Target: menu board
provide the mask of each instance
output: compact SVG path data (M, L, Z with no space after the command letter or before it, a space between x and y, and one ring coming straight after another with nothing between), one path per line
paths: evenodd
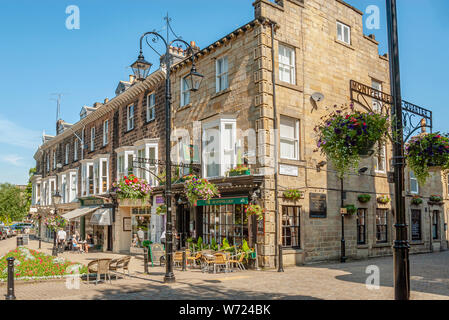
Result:
M313 218L326 218L327 216L327 205L326 194L315 193L311 193L309 194L310 204L310 217Z

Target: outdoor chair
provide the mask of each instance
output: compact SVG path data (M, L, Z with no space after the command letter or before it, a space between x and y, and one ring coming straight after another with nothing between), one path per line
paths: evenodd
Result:
M215 256L214 256L206 253L201 255L201 269L203 273L206 272L210 271L212 265L213 266L214 266L215 260Z
M196 266L201 260L202 254L199 252L197 252L195 256L188 256L187 259L187 264L188 264L192 267Z
M90 274L96 274L97 276L95 283L97 285L98 282L101 278L101 274L105 275L105 280L106 282L106 277L108 277L110 282L112 283L109 270L109 266L111 262L111 259L99 259L92 261L88 264L87 269L88 269L87 276L87 280L89 285Z
M215 256L214 267L214 273L216 273L216 270L224 267L226 273L229 269L229 260L227 260L226 255L223 253L215 253L214 256Z
M232 257L231 258L229 261L229 263L233 266L237 265L238 269L243 271L245 268L243 264L243 261L245 257L245 252L243 252L239 254ZM238 259L235 258L239 257L238 258Z
M183 253L181 251L177 251L177 253L176 251L173 258L174 266L178 266L181 267L182 265L182 257Z
M72 251L74 251L78 253L82 253L85 251L82 248L81 244L73 242L72 245Z

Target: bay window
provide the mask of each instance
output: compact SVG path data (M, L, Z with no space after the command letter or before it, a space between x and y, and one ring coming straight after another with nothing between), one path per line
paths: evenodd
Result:
M280 116L280 155L281 159L299 160L299 120L284 116Z
M206 177L215 177L224 176L227 171L235 166L236 162L236 120L234 119L220 118L203 124L203 171Z
M77 174L76 172L72 172L69 174L70 178L70 191L69 202L72 202L76 200L77 196L77 186L78 182L77 178Z
M157 180L154 175L157 175L158 166L157 165L158 143L158 139L142 139L144 140L137 141L134 145L136 151L135 152L137 159L140 159L139 167L134 170L139 179L143 179L153 186L157 185Z

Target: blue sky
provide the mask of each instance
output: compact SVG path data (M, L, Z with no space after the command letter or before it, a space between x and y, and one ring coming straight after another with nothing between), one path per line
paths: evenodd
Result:
M168 12L173 19L174 30L188 41L193 40L202 48L238 27L253 19L252 0L231 0L221 1L199 0L194 1L176 0L57 0L19 0L9 1L1 0L0 5L1 48L0 53L0 182L26 184L29 167L35 166L33 156L40 142L43 130L49 134L55 134L56 105L54 93L63 93L61 113L64 120L72 123L78 120L81 106L103 101L107 97L112 98L118 81L127 79L131 71L128 66L137 58L139 37L143 32L155 29L162 32L164 25L163 18ZM449 0L398 0L402 86L403 98L416 104L433 109L435 130L449 131L446 120L449 115L446 104L449 99L449 83L447 76L449 72ZM387 53L387 47L384 0L350 0L346 1L364 12L369 5L376 5L381 9L380 30L365 30L366 34L374 33L380 44L380 54ZM65 23L68 16L65 11L68 5L77 5L80 10L80 30L67 30ZM157 58L148 47L144 53L148 61L156 62Z

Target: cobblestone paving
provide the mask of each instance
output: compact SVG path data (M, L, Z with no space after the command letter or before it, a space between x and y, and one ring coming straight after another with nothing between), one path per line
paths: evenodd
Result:
M149 267L150 275L143 274L143 261L141 257L133 257L130 265L131 277L97 284L81 281L80 289L67 289L65 281L17 284L15 291L17 299L81 300L100 299L104 300L179 299L203 300L212 299L226 300L237 299L247 300L270 299L302 299L306 300L321 299L355 300L366 299L393 299L393 268L392 257L386 257L340 264L335 263L286 268L284 273L279 273L274 270L264 271L247 271L222 274L205 274L196 269L185 272L175 269L176 283L168 285L163 283L165 269L161 267ZM411 265L411 299L432 299L445 300L449 299L449 251L430 254L414 255L410 257ZM370 290L364 285L368 275L365 271L368 265L377 265L380 270L380 290ZM60 255L71 261L86 263L97 258L121 256L116 254L98 253L81 254L65 253ZM0 241L0 255L15 247L16 239ZM42 251L51 254L51 244L42 243ZM29 248L37 249L38 241L31 241ZM0 289L2 295L6 293L6 286L2 285Z

